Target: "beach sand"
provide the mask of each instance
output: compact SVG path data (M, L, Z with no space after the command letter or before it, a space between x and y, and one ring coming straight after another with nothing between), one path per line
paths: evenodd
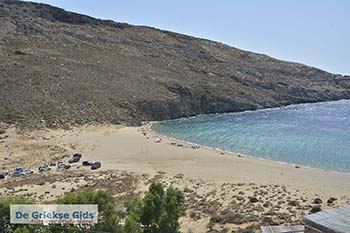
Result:
M75 152L83 153L83 160L102 161L102 169L94 173L80 166L71 171L68 177L60 171L50 171L56 178L43 184L27 185L22 193L30 193L32 188L37 194L33 196L47 201L62 195L68 190L91 186L112 189L119 195L129 196L142 195L151 181L158 179L167 184L171 184L185 191L187 210L187 216L181 219L183 231L204 232L209 228L218 230L226 228L235 230L257 224L277 224L300 223L303 216L318 206L322 209L326 209L350 203L350 174L303 167L297 168L293 165L240 156L201 147L197 148L189 144L164 137L150 130L149 125L141 127L127 127L107 125L101 126L84 126L70 130L57 130L21 131L14 129L7 130L8 137L0 140L0 159L3 168L12 169L17 165L33 168L41 163L65 159ZM22 177L14 180L0 181L0 193L5 194L22 194L14 187L16 183L23 185ZM66 186L63 192L52 191L47 198L37 193L50 191L54 182L56 187ZM93 176L100 177L108 176L109 183L103 183L93 180ZM110 188L114 185L118 186L130 182L118 194L116 189ZM338 199L331 203L327 203L330 197ZM41 176L51 177L49 173ZM161 138L161 142L156 142L157 138ZM11 188L8 183L13 183Z

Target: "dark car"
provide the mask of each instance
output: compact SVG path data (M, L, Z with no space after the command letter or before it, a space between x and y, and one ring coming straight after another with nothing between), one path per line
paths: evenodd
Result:
M78 157L74 157L67 162L72 163L76 163L80 161L80 158Z
M65 164L64 167L64 169L70 169L71 167L71 165L67 164Z
M92 166L91 165L91 170L96 170L100 168L101 167L101 163L99 162L94 162Z
M5 179L5 175L0 173L0 179Z
M82 164L84 166L92 166L93 164L93 162L87 161L83 161Z
M73 156L73 158L77 158L81 159L82 155L79 153L75 153Z
M52 170L51 169L48 165L44 164L44 165L39 166L38 170L40 171L38 172L44 172Z

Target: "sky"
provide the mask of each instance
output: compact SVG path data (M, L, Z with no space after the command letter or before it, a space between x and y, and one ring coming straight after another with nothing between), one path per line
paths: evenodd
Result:
M138 25L145 25L221 42L242 49L266 54L279 59L298 62L319 68L337 74L350 74L350 1L346 0L224 0L217 1L209 0L178 0L174 1L158 0L122 0L39 0L39 2L57 6L67 10L77 12L104 19L111 19L115 21Z

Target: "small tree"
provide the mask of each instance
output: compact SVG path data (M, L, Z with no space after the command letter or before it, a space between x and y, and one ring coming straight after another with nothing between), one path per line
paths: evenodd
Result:
M143 207L142 209L140 218L141 222L145 227L145 232L148 233L154 233L158 232L159 227L159 223L160 217L163 211L163 207L164 189L161 183L157 182L158 183L152 183L150 187L143 200Z
M89 230L100 231L115 233L119 233L122 232L122 228L120 224L119 225L120 219L120 214L118 210L117 211L117 206L113 197L110 193L102 190L94 191L89 189L76 192L70 193L66 195L61 199L56 202L59 204L97 204L99 213L99 219L98 223ZM81 225L80 228L84 228Z
M184 197L182 192L170 186L165 192L164 187L160 182L156 182L151 184L149 190L142 201L135 201L128 203L127 208L129 213L129 217L132 216L131 220L139 221L144 230L144 233L178 233L180 228L178 220L184 213Z
M163 209L162 214L159 221L159 226L160 232L169 233L174 233L179 232L180 226L179 222L178 221L180 217L184 214L184 198L183 194L179 190L175 190L173 187L169 187L166 192L166 194L163 203Z

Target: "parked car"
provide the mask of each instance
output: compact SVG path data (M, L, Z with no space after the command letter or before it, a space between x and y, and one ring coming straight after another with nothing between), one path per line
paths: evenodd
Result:
M51 170L51 169L48 165L44 164L44 165L39 166L38 170L40 171L38 172L45 172Z
M76 152L68 162L71 163L75 163L79 162L82 156L81 154L77 153Z
M5 175L2 173L0 173L0 179L5 179Z
M23 174L25 175L32 174L35 172L33 170L29 169L23 169Z
M23 176L28 175L34 173L34 171L29 169L20 167L16 167L14 174L13 172L12 175L14 177ZM7 175L3 173L2 173L5 177Z
M49 166L51 167L55 167L56 165L56 163L55 162L51 162Z
M91 170L95 170L100 168L101 166L101 162L97 162L99 161L96 162L95 161L91 167Z
M24 169L21 167L16 167L14 173L13 172L11 176L16 177L24 175Z
M75 153L73 156L73 158L77 158L81 159L82 155L79 153Z
M57 165L57 169L60 169L65 167L65 164L62 162L58 162Z
M21 167L16 167L15 170L15 172L20 173L24 172L23 171L23 168Z
M89 161L83 161L82 164L84 166L92 166L93 164L93 162Z
M76 163L80 161L80 158L78 157L74 157L67 162L72 163Z
M65 164L64 167L64 169L70 169L71 167L71 165L67 164Z

